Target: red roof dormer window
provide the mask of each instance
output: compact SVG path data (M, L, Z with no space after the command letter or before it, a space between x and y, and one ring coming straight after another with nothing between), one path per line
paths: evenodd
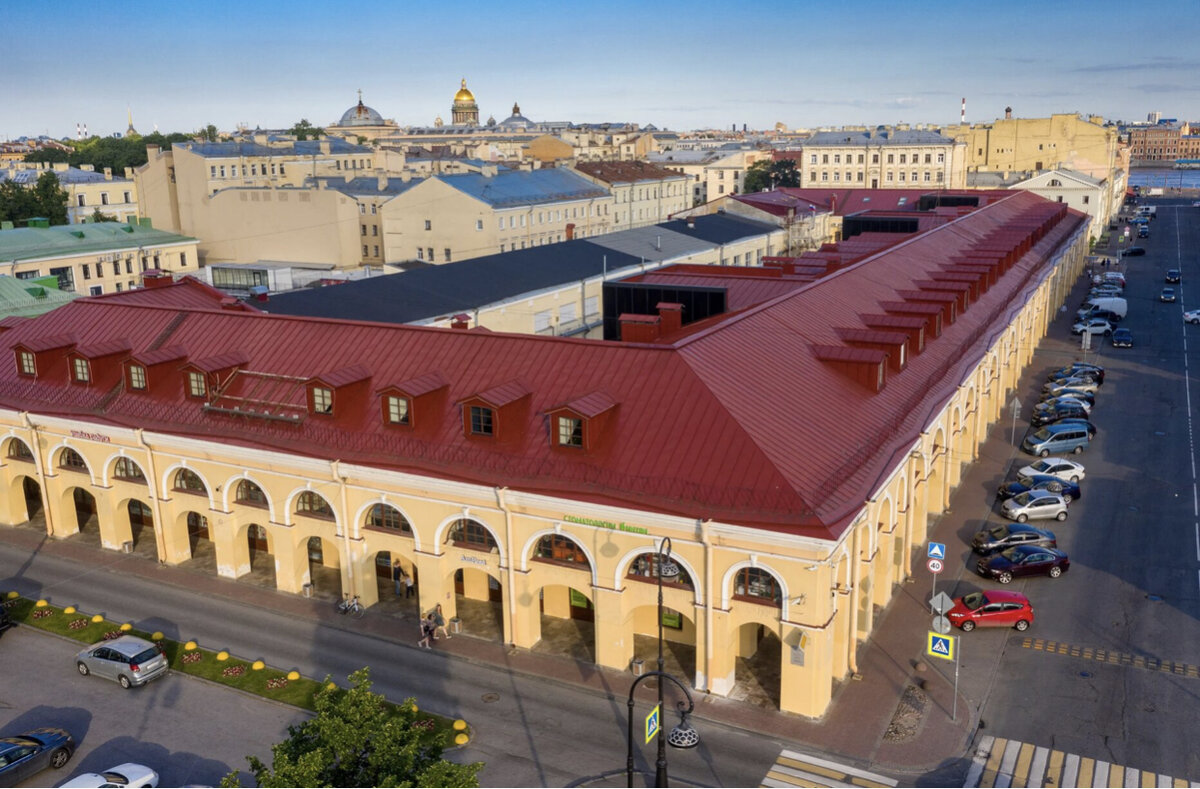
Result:
M147 379L146 368L142 365L133 363L128 365L127 369L128 373L127 382L128 386L131 390L144 391L147 387Z
M614 411L616 403L610 396L603 392L592 392L545 412L551 420L550 427L553 447L568 450L588 450L596 447L602 439L608 419Z
M360 413L370 390L371 371L362 365L352 365L312 378L306 383L309 412L314 415L333 417L344 420Z
M188 397L198 399L206 399L208 394L208 387L206 378L203 373L192 371L187 372L187 393Z
M19 375L30 377L36 377L37 372L35 355L31 352L26 350L17 350L17 367Z
M89 360L75 356L72 360L72 380L76 383L87 385L91 382L91 375Z
M410 424L410 414L411 404L409 398L396 394L384 396L384 406L385 420L388 424L395 425L402 425L406 426Z
M445 379L435 371L407 380L399 384L385 387L376 392L380 399L383 424L388 427L426 431L436 427L437 420L436 416L442 412L442 403L447 387Z
M469 418L468 422L470 435L490 437L495 435L495 410L486 406L470 406L468 410Z
M507 442L520 440L519 426L524 420L524 416L530 396L530 391L517 381L510 381L460 401L464 434L470 438L496 439Z

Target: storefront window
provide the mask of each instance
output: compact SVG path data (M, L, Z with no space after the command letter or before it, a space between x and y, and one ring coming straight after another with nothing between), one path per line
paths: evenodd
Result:
M412 533L411 525L400 511L394 507L383 504L375 504L367 515L366 526L394 530L406 533Z
M657 583L658 569L658 553L647 553L637 556L631 563L627 574L628 578L639 581ZM694 590L694 584L687 571L677 562L671 562L679 572L672 577L669 573L662 578L664 586L678 586Z
M468 519L459 519L450 530L448 540L459 547L467 548L484 551L490 551L497 548L496 543L490 532L481 523Z
M735 576L734 589L734 595L739 599L773 605L781 607L782 599L781 587L773 576L767 571L756 568L744 568Z
M549 535L540 540L534 552L534 558L552 561L576 564L588 564L587 557L575 542L569 538L557 535Z

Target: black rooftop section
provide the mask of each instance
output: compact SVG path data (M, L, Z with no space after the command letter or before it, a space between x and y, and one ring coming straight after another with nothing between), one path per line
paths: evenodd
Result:
M693 221L695 226L690 229L686 218L660 223L655 226L715 244L721 245L740 240L752 235L769 233L779 229L777 226L740 217L719 213L695 217Z
M337 285L273 295L263 307L266 312L303 316L396 323L408 323L470 311L478 307L544 289L601 275L606 270L611 271L640 264L641 259L583 240L574 240L553 244L344 283Z

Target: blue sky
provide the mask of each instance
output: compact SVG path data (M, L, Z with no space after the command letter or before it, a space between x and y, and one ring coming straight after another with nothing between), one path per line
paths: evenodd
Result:
M515 100L532 120L629 121L674 129L824 125L957 122L962 97L967 98L967 120L981 123L1002 116L1006 105L1025 118L1069 111L1135 121L1158 109L1167 117L1200 120L1200 18L1195 0L1171 0L1143 6L1127 2L882 2L626 2L361 2L232 2L217 0L188 4L51 0L46 3L9 3L4 12L6 40L0 55L0 140L29 135L73 136L78 122L97 135L125 130L127 106L139 131L191 131L207 125L285 127L304 117L320 126L335 121L363 89L365 102L402 125L431 124L438 114L448 122L450 102L463 76L479 102L482 117L506 118Z

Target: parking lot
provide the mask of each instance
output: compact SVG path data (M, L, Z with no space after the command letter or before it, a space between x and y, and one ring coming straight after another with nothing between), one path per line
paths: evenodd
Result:
M217 785L227 773L247 768L246 756L252 754L269 762L271 745L285 737L288 725L302 721L305 716L293 708L265 701L172 672L140 688L123 690L117 683L93 677L83 677L76 673L73 658L81 645L26 627L17 627L0 637L0 660L3 666L3 682L0 686L0 735L8 736L44 726L62 727L72 734L79 749L62 770L46 770L20 786L55 786L82 772L100 772L124 762L142 763L160 773L160 786ZM242 783L254 785L245 775Z
M1069 330L1088 287L1082 277L1041 345L1018 393L1019 415L998 425L952 502L953 535L939 527L951 555L960 559L938 583L955 597L975 591L1003 589L1027 595L1037 618L1024 634L1005 627L962 634L961 659L967 696L984 700L981 712L983 732L1178 776L1200 777L1200 750L1195 747L1194 725L1200 714L1200 535L1193 441L1192 396L1187 344L1200 349L1200 328L1183 323L1182 312L1200 307L1200 299L1190 298L1189 277L1200 277L1200 210L1189 203L1161 203L1149 237L1136 242L1146 248L1145 256L1121 258L1119 268L1127 273L1128 316L1118 324L1133 333L1133 347L1116 349L1107 338L1097 337L1087 353ZM1030 521L1052 531L1070 559L1070 569L1059 577L1036 576L1003 585L979 576L969 542L980 528L1007 523L997 505L997 487L1036 458L1019 448L1048 372L1079 359L1107 368L1089 419L1099 429L1088 449L1065 456L1086 466L1080 499L1071 503L1067 520ZM1182 269L1176 303L1163 303L1159 297L1169 268Z

